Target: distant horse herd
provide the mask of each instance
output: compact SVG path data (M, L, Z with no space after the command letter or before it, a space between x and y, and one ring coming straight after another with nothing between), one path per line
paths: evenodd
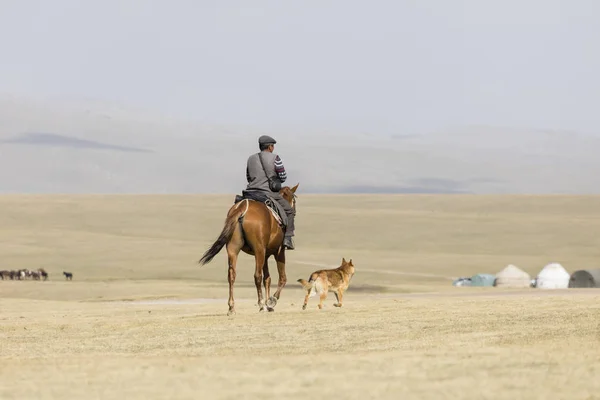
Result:
M49 274L42 268L35 270L24 269L14 270L4 270L0 271L0 279L3 280L48 280ZM63 272L63 276L64 274L66 280L72 280L73 274L69 272Z

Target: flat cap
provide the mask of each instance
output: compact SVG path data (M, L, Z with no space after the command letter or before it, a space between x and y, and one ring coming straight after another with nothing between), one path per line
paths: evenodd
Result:
M260 136L258 140L259 145L277 144L276 140L269 136L265 135L261 136Z

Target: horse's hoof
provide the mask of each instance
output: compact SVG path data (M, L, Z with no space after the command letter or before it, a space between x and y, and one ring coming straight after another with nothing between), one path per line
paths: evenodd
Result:
M336 306L334 307L342 307L342 304L336 303L332 305Z
M227 314L227 316L231 316L236 314L235 310L229 310Z
M302 310L306 310L307 306L306 304L302 306Z
M267 311L270 312L274 312L275 310L275 309L271 307L267 307Z
M272 296L268 298L266 303L267 307L272 308L274 308L276 306L277 302L277 298L273 296Z

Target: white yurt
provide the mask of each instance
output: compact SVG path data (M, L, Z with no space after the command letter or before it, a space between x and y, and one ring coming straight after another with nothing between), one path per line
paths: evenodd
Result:
M561 289L568 288L570 279L570 275L561 264L557 263L550 263L543 268L537 276L537 281L536 287L542 289Z
M514 265L510 264L501 271L496 274L496 278L494 286L498 287L517 288L526 288L530 287L531 283L531 278L529 274Z

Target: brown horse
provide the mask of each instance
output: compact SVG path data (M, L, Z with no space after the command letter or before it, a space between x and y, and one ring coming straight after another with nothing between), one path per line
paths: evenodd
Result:
M261 285L264 284L266 297L266 306L268 311L273 311L281 292L287 281L285 269L285 248L283 244L284 233L278 222L264 203L247 199L243 199L229 209L222 232L218 238L198 262L203 265L210 262L220 251L225 245L228 256L229 308L228 315L235 314L233 288L236 276L236 264L240 250L255 257L255 269L254 278L257 291L259 311L264 311L265 307ZM268 259L272 256L276 259L279 278L277 290L271 298L270 294L271 279L268 266ZM295 211L297 185L292 188L284 187L278 192L286 199Z

